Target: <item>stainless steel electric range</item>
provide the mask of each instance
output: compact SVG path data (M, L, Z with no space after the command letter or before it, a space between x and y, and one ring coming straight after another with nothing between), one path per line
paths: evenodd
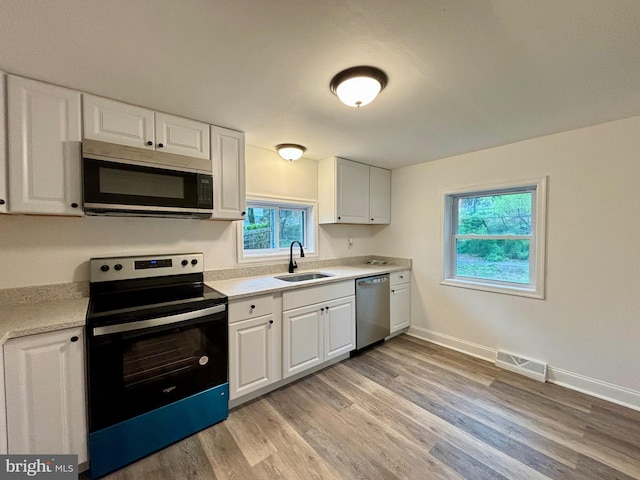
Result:
M228 416L228 340L227 297L205 285L203 280L204 264L203 254L186 254L107 258L95 258L90 260L90 300L86 323L89 399L89 432L90 476L97 478L222 420Z

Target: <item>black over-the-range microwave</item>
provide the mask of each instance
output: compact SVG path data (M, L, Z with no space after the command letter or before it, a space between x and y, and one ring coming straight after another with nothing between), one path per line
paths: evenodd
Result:
M83 207L86 214L91 215L168 217L173 218L210 218L213 211L213 180L210 160L201 159L90 140L84 140L83 145L82 171L83 175Z

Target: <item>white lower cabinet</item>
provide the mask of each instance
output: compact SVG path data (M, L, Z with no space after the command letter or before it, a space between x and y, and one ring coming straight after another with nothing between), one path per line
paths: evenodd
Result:
M403 271L390 273L390 329L392 334L410 325L410 320L411 314L410 310L411 298L411 292L410 271Z
M283 377L285 378L308 369L323 362L323 321L320 310L320 304L310 306L283 312Z
M324 315L324 345L323 352L325 361L344 354L348 353L356 348L355 313L355 296L351 296L342 299L338 299L324 304L325 308L323 313L321 309L321 316Z
M281 364L281 324L278 314L273 312L273 297L269 295L248 298L229 303L229 370L230 400L234 400L280 380Z
M301 287L278 294L260 295L229 301L229 368L230 400L242 399L236 405L267 391L282 385L325 363L349 353L356 348L356 321L355 280L347 280L311 287ZM410 270L390 273L391 293L391 332L398 331L410 324Z
M283 313L283 379L297 374L355 349L355 311L354 280L333 284L290 291L283 294L283 305L285 309Z
M229 347L230 369L230 399L232 400L259 389L279 380L279 353L278 349L280 332L280 324L275 321L272 314L256 318L229 324L229 335L230 343Z
M86 390L85 385L84 328L78 327L8 340L4 346L5 380L8 441L8 454L77 454L79 463L87 462Z
M6 78L4 73L0 71L0 213L8 213L8 175L6 151L6 108L5 97L6 87L5 89Z

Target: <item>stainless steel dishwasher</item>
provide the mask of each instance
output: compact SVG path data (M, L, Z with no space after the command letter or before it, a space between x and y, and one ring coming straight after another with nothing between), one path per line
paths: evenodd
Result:
M356 352L361 350L376 343L381 342L390 334L390 301L389 278L388 274L356 279Z

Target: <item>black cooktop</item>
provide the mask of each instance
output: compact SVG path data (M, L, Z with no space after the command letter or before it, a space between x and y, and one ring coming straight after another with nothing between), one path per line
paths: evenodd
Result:
M101 320L105 323L111 323L117 321L131 321L160 315L164 315L196 310L220 304L227 303L227 296L203 284L201 275L180 275L174 276L105 282L90 285L90 297L87 320L94 323Z

